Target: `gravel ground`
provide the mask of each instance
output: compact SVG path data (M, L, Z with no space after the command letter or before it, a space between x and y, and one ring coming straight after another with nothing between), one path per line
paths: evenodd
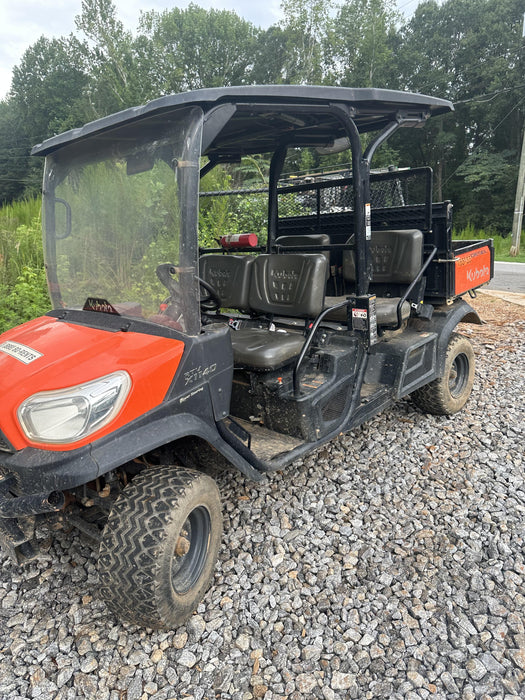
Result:
M523 419L525 309L486 296L475 302L489 325L464 329L472 339L479 361L473 397L463 412L452 419L422 415L406 401L260 484L253 484L230 472L218 478L224 499L225 533L214 584L196 613L185 626L168 633L146 631L118 622L92 594L96 583L95 556L88 542L73 533L45 534L47 551L41 559L18 570L0 554L0 699L20 698L122 700L280 699L323 698L447 698L507 700L525 698L525 609Z

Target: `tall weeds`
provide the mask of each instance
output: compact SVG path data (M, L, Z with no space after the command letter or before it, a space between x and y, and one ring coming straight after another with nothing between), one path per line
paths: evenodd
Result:
M27 199L4 206L0 210L0 284L12 287L25 267L40 270L43 266L43 254L41 232L41 199Z
M0 333L50 310L50 303L45 279L41 230L41 198L34 198L19 201L0 208Z
M504 237L487 232L483 230L477 230L471 224L465 228L459 231L453 231L453 238L456 240L475 240L492 238L494 242L495 259L499 261L516 262L525 262L525 234L521 232L520 253L518 256L510 257L511 240L511 236Z

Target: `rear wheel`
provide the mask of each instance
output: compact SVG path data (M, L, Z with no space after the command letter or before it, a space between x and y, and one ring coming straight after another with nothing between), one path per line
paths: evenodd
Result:
M211 582L222 536L222 518L219 492L213 479L199 472L176 466L145 469L124 490L112 509L103 534L99 558L100 595L112 611L128 621L151 628L175 628L184 622L194 611Z
M414 403L421 409L426 412L437 415L449 415L457 412L463 408L471 393L474 380L475 361L472 346L468 339L454 332L450 338L446 353L444 375L440 377L412 393L411 397Z

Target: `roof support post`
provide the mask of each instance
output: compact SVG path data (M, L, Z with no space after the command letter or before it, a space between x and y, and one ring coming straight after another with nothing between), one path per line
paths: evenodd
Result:
M372 276L370 246L369 242L371 237L370 216L370 162L363 156L360 135L349 108L345 105L332 103L331 110L344 125L350 141L352 157L352 165L354 192L354 225L355 247L356 281L356 296L363 296L367 295Z
M369 166L377 148L383 143L399 128L401 124L399 120L396 120L387 125L378 135L368 146L364 154L364 158L368 161Z
M270 165L269 180L268 217L268 236L267 247L268 251L272 250L276 236L278 217L278 206L277 185L282 172L287 151L286 146L282 146L273 153Z

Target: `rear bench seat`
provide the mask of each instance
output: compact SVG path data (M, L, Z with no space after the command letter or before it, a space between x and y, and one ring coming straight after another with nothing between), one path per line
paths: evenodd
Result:
M372 231L370 246L373 270L372 284L371 288L377 296L376 304L377 322L378 326L389 326L397 324L397 307L403 293L400 288L408 286L416 277L421 268L423 259L423 234L419 229L410 230L390 230ZM343 278L349 282L356 282L355 258L354 251L350 250L343 253ZM328 320L346 321L346 307L334 311L327 316ZM326 297L325 302L325 309L342 301L345 297ZM410 314L410 304L405 300L401 310L402 319L406 320Z
M200 275L215 288L224 307L246 310L271 317L275 315L313 320L323 310L327 260L323 254L263 254L256 257L208 255L201 258ZM304 334L300 331L251 327L231 331L235 366L264 371L276 369L293 361L299 354L305 341ZM223 262L237 258L233 263ZM247 259L251 262L238 262Z

